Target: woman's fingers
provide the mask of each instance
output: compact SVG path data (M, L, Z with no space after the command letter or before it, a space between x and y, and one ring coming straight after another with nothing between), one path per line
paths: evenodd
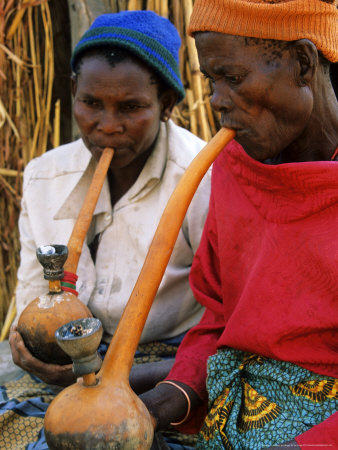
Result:
M74 382L76 378L72 371L72 364L65 365L49 364L42 361L32 355L26 346L19 332L13 327L10 332L9 341L12 353L13 362L24 370L36 376L46 383L55 385L66 386Z

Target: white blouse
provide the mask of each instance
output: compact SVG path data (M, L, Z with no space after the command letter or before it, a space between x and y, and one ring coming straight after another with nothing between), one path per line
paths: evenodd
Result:
M169 121L161 126L156 146L135 183L112 209L107 179L103 187L80 259L77 272L78 276L77 288L80 298L103 323L105 341L110 341L139 274L162 213L171 194L188 165L205 143L193 134ZM25 169L22 208L19 221L21 241L21 261L19 269L16 296L18 315L31 300L48 291L48 282L43 279L43 270L35 255L36 247L49 244L67 244L77 216L89 186L96 163L82 141L78 140L50 151L30 162ZM141 338L141 343L172 337L186 331L198 322L203 312L202 307L195 300L189 286L188 276L194 253L198 246L207 212L210 192L210 170L202 181L190 205L183 223L170 260L152 307ZM90 254L88 245L98 233L100 237L95 266Z

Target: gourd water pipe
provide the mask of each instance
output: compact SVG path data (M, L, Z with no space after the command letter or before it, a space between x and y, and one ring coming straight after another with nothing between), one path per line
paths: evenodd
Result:
M55 332L59 327L72 320L93 316L90 311L77 297L77 292L73 289L61 285L65 270L69 279L76 283L76 272L84 241L88 231L92 218L114 151L110 148L105 148L96 167L90 186L68 242L68 251L66 246L60 245L51 245L39 247L36 252L38 259L44 268L44 278L49 280L49 292L38 297L29 303L20 316L18 322L18 330L22 336L26 346L34 356L47 363L64 364L71 363L71 358L60 348L55 339Z

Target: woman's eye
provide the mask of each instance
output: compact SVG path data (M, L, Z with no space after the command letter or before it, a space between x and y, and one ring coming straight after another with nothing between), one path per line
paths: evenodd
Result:
M225 77L227 81L231 84L236 85L241 83L243 79L243 76L241 75L237 75L239 76L227 76Z
M135 111L141 108L142 106L140 104L136 104L128 103L129 104L125 104L121 107L126 111Z
M203 72L204 73L202 73L205 79L209 80L213 83L214 83L214 79L209 75L208 74Z
M86 105L92 107L98 107L99 105L99 103L93 99L85 98L83 100L82 98L82 102Z

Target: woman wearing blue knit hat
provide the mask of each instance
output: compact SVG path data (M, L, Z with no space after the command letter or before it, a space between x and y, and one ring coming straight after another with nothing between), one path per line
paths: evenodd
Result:
M90 49L97 51L98 48L109 47L107 48L115 47L130 51L134 55L139 59L143 61L155 72L157 76L176 92L178 101L182 100L184 96L184 89L180 78L178 53L181 42L179 35L175 27L168 19L159 16L155 13L151 11L126 11L115 14L105 14L97 18L89 29L82 37L76 46L73 53L71 61L72 68L76 71L76 64L83 54Z
M76 286L80 298L102 322L104 330L103 342L100 348L103 354L110 341L139 273L162 212L175 186L192 159L206 143L169 120L173 107L185 96L178 65L179 35L170 21L150 11L129 11L99 16L76 45L71 59L74 115L81 134L81 139L48 152L30 162L25 171L24 190L20 220L21 244L21 262L18 274L17 302L18 316L28 302L47 290L35 253L36 248L47 243L67 244L80 208L91 180L96 163L105 147L112 147L115 151L78 266L78 281ZM207 175L198 190L185 218L174 250L145 327L135 360L144 363L134 366L131 375L131 385L138 394L150 389L169 372L178 345L186 331L199 322L203 309L197 304L189 287L188 276L194 253L198 246L208 206L209 192L209 176ZM34 388L34 398L29 399L29 410L26 398L15 401L17 411L26 416L43 417L53 393L49 384L64 386L75 381L70 366L52 365L38 360L30 354L14 326L9 337L14 362L24 370L20 383ZM46 449L40 418L27 433L37 449ZM6 448L11 448L17 414L12 420L0 421L0 432L8 440ZM14 403L4 402L0 408L0 414L6 415ZM3 396L10 398L9 387L5 385ZM39 383L31 374L45 382Z

